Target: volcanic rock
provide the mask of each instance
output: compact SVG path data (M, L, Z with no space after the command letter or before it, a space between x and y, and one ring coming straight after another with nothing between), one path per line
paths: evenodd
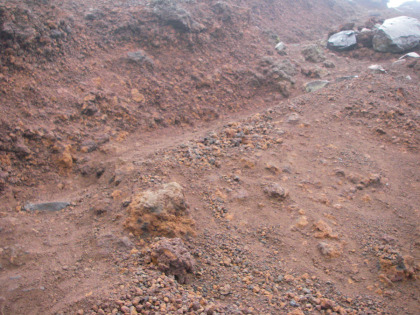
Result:
M277 183L272 183L268 185L267 185L264 191L268 196L272 198L281 200L285 199L288 195L288 193L286 189L282 187Z
M331 82L324 80L315 80L317 81L312 81L306 84L305 86L305 90L308 92L313 92L318 90L328 85Z
M163 24L170 25L175 29L181 32L185 32L200 31L201 29L200 25L195 21L193 19L188 11L178 5L175 1L169 0L161 0L159 1L152 1L152 5L154 14L160 19Z
M276 50L279 55L285 55L287 54L285 50L286 48L285 44L283 42L279 42L275 47Z
M356 37L357 43L359 46L371 48L373 44L372 41L373 41L373 37L375 34L376 33L372 30L368 29L364 28L366 29L362 29L362 31L358 33L356 33Z
M47 203L42 203L34 204L28 203L28 204L24 206L24 210L29 211L59 211L65 208L71 204L67 202L49 202Z
M398 53L413 49L419 45L420 41L420 21L414 18L405 16L398 17L385 20L383 24L379 28L373 39L373 47L376 51L385 52Z
M151 58L142 50L136 50L138 51L128 52L127 55L128 60L134 63L140 64L144 64L148 65L153 66L153 62Z
M322 49L319 45L313 44L304 47L301 52L305 59L307 61L316 63L325 61L326 57L325 59L324 53Z
M193 272L194 266L194 262L193 258L185 246L183 242L180 238L169 239L167 238L163 238L152 246L151 257L152 262L159 267L157 268L168 275L173 275L178 282L182 284L187 283L187 274Z
M128 208L129 216L124 225L135 234L138 235L148 234L166 236L172 237L194 232L192 230L193 221L189 217L187 211L187 206L182 187L176 182L163 185L163 188L157 191L148 190L140 193L135 197Z
M347 31L342 31L331 36L328 40L328 42L327 47L332 50L339 51L343 51L350 50L356 47L357 43L356 38L356 34L354 31L350 30L345 30Z

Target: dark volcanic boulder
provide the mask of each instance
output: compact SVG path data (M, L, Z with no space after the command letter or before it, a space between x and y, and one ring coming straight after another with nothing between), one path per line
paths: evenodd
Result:
M203 26L196 22L192 17L189 11L186 10L178 5L177 1L171 0L152 0L151 4L154 14L160 19L163 24L170 25L175 29L181 32L198 32L202 30Z
M357 43L356 37L356 33L355 32L351 30L346 30L348 31L342 31L331 36L328 40L327 47L332 50L339 51L343 51L350 50L356 47Z
M372 48L372 45L373 37L375 34L375 32L369 29L362 29L362 31L356 34L356 37L358 45L364 47Z
M373 39L373 47L376 51L398 53L413 49L420 44L420 21L411 17L401 16L399 17L393 18L385 20L383 24L379 28Z

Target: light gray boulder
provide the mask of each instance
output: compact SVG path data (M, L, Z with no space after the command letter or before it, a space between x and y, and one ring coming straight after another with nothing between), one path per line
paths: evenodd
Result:
M420 44L420 21L414 18L405 16L398 17L385 20L383 24L379 27L373 38L373 46L374 50L381 52L401 53L412 49L416 47Z

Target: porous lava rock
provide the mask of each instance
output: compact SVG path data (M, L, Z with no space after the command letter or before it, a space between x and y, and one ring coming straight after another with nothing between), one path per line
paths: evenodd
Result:
M194 260L181 239L179 238L169 239L167 238L163 238L152 246L150 256L152 263L156 265L161 271L168 275L173 275L178 282L182 284L187 283L187 274L192 273L194 269Z
M188 208L181 185L175 182L165 184L162 188L156 191L150 190L144 191L135 196L128 208L129 216L125 222L125 226L136 235L154 235L174 237L184 235L189 233L193 235L193 221L188 214Z

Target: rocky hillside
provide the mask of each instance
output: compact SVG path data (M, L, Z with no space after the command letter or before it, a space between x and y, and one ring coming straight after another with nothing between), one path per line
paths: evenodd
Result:
M296 93L292 86L296 79L291 79L296 73L290 61L286 60L284 80L274 79L273 66L276 62L274 46L280 39L291 44L320 37L332 25L336 25L356 11L343 1L299 1L294 3L265 1L204 1L161 1L63 1L59 5L53 1L5 1L0 5L1 73L2 108L8 112L1 117L1 146L4 158L12 167L9 182L19 185L35 185L38 170L57 172L56 165L70 168L74 166L70 161L61 161L60 154L70 149L75 160L77 152L93 150L110 139L121 137L135 130L145 130L174 125L190 125L199 120L213 120L224 114L256 106L249 100L256 96L276 93L282 98ZM32 165L30 174L20 176L28 162Z
M351 2L344 0L291 1L253 0L202 1L188 0L74 0L0 1L0 284L0 314L385 314L415 314L418 307L419 234L415 224L418 220L419 72L418 45L411 56L372 50L374 33L386 18L401 15L398 11L385 9L382 1ZM326 49L329 36L344 31L355 37L351 49Z

